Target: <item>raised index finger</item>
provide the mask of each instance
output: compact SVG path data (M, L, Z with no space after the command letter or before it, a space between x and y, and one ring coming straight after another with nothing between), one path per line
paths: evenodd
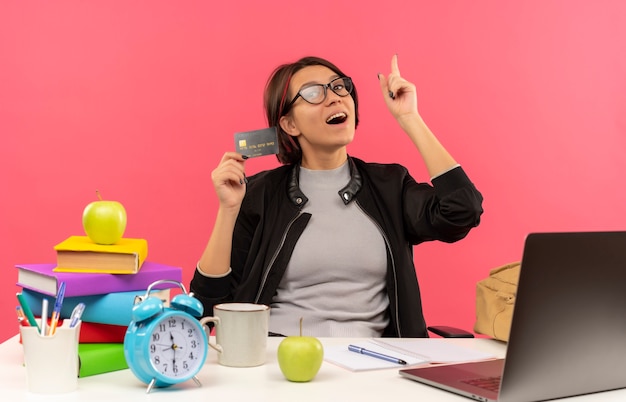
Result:
M391 73L395 74L400 75L398 64L398 58L397 54L395 54L392 56L391 63Z

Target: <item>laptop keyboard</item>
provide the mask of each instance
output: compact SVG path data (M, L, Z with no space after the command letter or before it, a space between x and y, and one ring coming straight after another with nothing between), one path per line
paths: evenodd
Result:
M496 376L494 377L488 377L473 379L466 380L462 380L461 382L474 386L490 391L497 392L499 391L501 376Z

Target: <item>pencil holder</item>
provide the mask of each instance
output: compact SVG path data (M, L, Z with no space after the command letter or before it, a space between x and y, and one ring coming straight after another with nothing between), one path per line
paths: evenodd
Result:
M24 353L24 361L27 374L28 390L33 393L44 394L55 394L71 392L76 390L78 385L78 343L80 327L80 322L73 327L69 327L69 320L65 321L62 326L58 327L53 336L42 336L36 327L21 326L20 331Z

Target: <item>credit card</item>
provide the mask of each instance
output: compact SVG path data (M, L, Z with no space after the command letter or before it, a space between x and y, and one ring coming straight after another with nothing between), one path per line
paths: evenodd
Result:
M276 127L271 127L263 129L243 132L239 132L234 134L236 152L240 153L249 157L255 157L273 154L277 154L279 152L277 132Z

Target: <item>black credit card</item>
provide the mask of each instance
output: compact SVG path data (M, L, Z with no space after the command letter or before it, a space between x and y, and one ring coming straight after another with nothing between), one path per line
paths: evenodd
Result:
M277 132L276 127L271 127L263 129L243 132L239 132L234 134L236 152L249 157L254 157L275 154L279 152Z

